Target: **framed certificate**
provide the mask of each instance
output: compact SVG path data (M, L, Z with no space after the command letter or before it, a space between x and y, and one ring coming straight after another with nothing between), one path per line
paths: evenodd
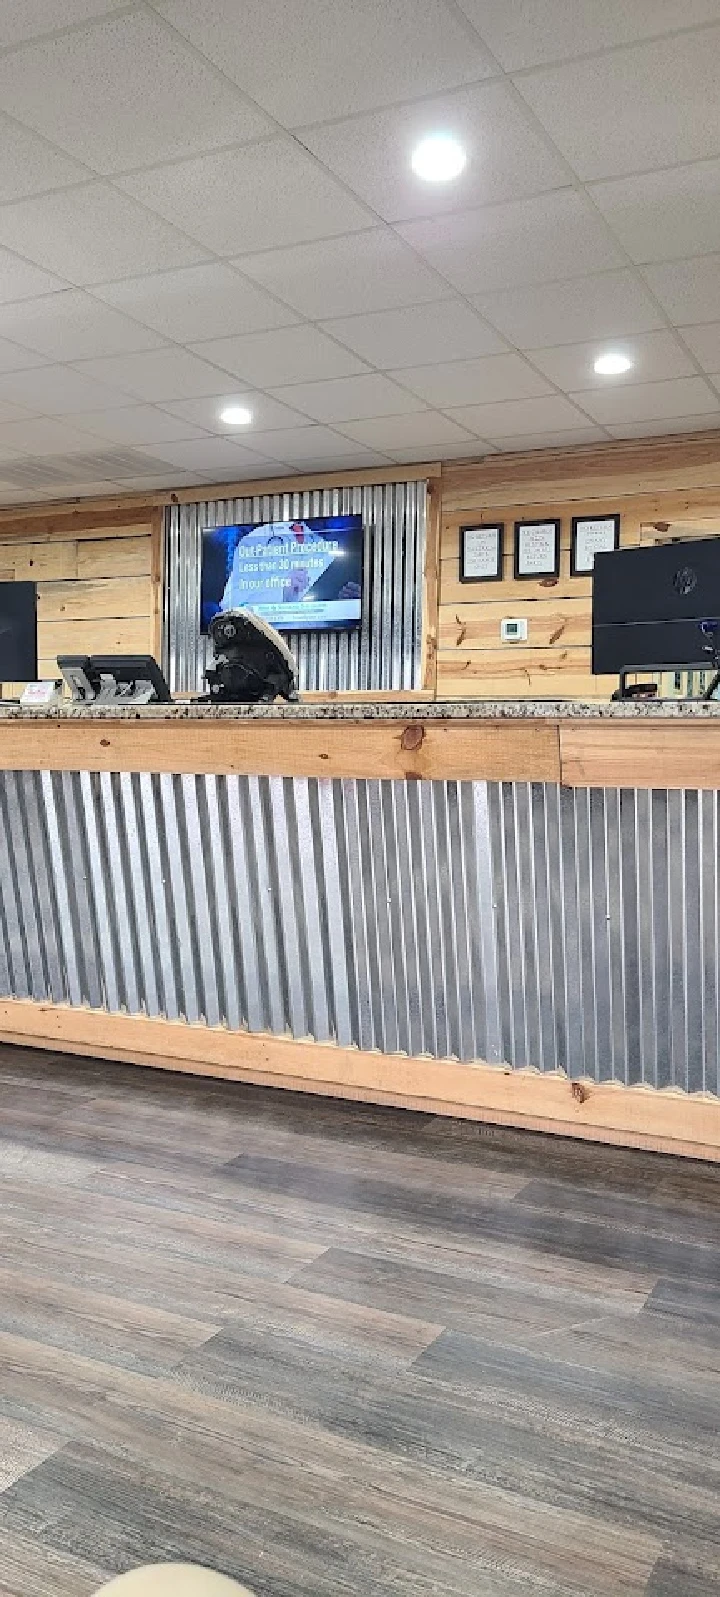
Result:
M504 523L478 526L460 526L460 567L459 580L463 583L502 580Z
M519 521L515 523L514 571L515 579L530 579L542 577L558 577L560 562L560 520Z
M593 569L595 553L611 551L618 548L620 535L620 514L614 514L601 517L574 517L572 521L571 554L570 571L572 576L591 573Z

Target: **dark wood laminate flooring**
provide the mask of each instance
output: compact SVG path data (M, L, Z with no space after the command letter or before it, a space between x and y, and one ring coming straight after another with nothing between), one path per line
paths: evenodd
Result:
M147 1560L187 1559L216 1566L270 1597L720 1597L720 1169L652 1156L492 1130L427 1117L0 1048L0 1597L87 1597L107 1576Z

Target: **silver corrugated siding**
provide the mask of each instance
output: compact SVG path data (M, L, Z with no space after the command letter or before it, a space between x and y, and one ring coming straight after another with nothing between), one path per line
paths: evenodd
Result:
M199 631L201 546L203 530L208 527L343 513L361 513L365 530L362 627L354 632L288 634L288 641L298 661L301 691L417 689L421 684L422 578L425 548L427 484L425 479L406 483L357 486L172 506L165 513L165 568L164 665L173 691L203 691L207 644Z
M336 1041L369 1049L566 1070L572 1076L718 1092L720 920L719 801L718 793L562 789L549 785L73 773L0 773L0 990L3 994Z

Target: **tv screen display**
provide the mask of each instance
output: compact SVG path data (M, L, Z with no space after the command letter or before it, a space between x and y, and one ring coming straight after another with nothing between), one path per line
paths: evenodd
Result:
M336 515L206 529L203 536L201 595L201 628L205 632L218 611L247 608L281 631L330 630L353 628L361 624L363 528L361 515Z

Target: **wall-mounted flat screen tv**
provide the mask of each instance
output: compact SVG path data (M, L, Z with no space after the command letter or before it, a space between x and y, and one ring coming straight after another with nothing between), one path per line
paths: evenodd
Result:
M201 628L205 633L218 611L247 607L282 632L325 631L359 627L362 607L363 527L362 516L353 514L208 528L203 535L201 591Z

